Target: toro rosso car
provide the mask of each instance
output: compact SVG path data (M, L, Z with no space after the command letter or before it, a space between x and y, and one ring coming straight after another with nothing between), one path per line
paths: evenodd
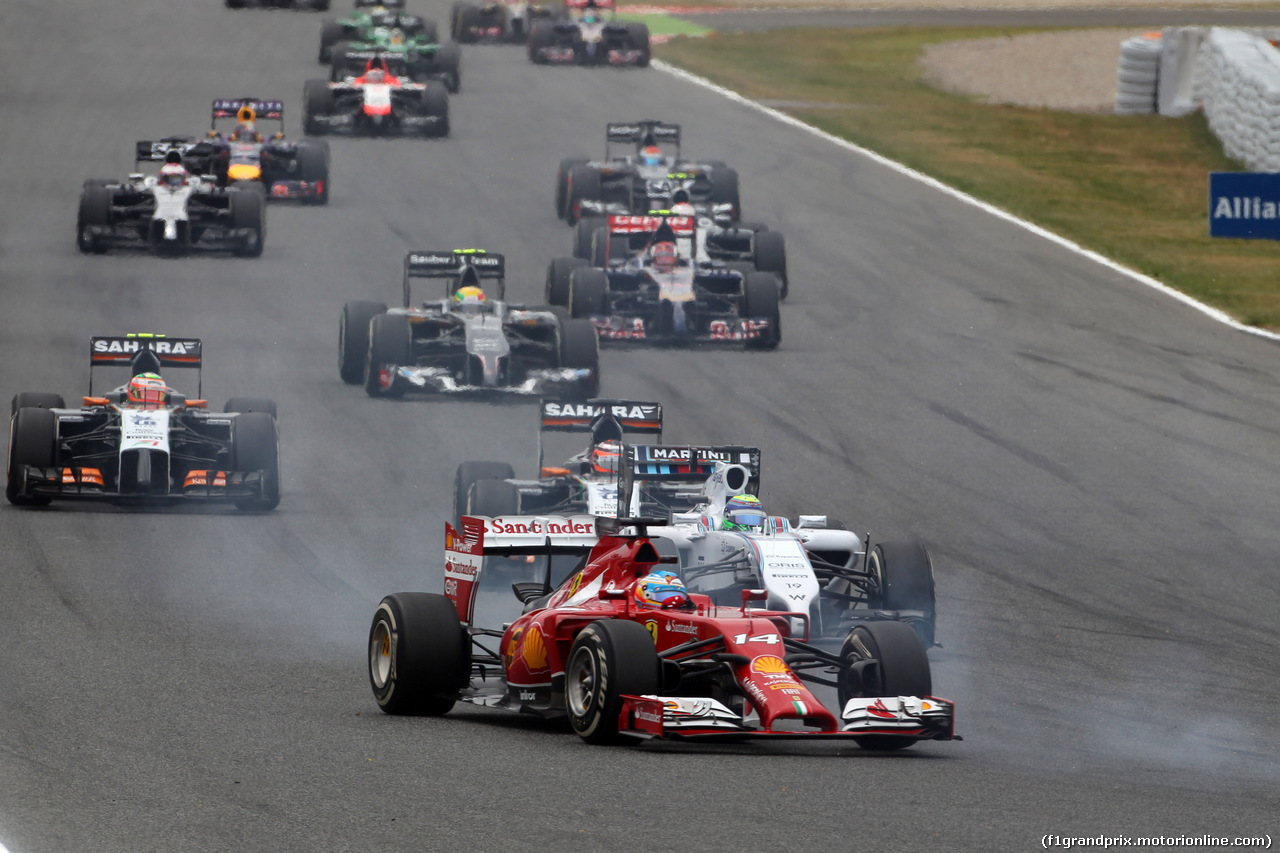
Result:
M420 83L406 75L403 56L380 51L364 53L364 72L356 76L348 76L336 82L315 79L306 81L304 88L304 128L308 134L318 135L337 131L368 134L414 133L429 136L447 136L449 132L448 96L446 86L437 80Z
M535 479L517 479L511 464L491 461L471 461L460 463L455 477L454 498L454 519L467 515L499 516L525 514L616 516L618 512L619 464L622 440L628 435L654 436L660 443L662 430L662 407L659 403L608 399L594 399L583 402L542 400L537 456L539 473ZM651 515L664 514L677 507L686 511L695 505L697 494L684 483L662 484L641 488L639 482L630 505L642 507ZM544 466L544 435L558 433L588 435L589 445L559 466ZM695 498L682 500L682 494Z
M424 36L432 43L438 42L438 28L434 21L424 19L419 16L406 14L404 0L355 0L353 12L347 17L339 20L325 20L322 25L318 61L326 65L331 62L333 47L342 41L363 41L375 28L396 29L410 36Z
M747 589L735 604L721 604L684 586L670 570L675 558L661 556L648 530L655 520L627 518L607 520L581 516L513 516L498 518L464 516L458 529L447 523L444 594L402 593L386 596L375 611L368 640L369 676L375 699L385 713L442 715L461 702L568 721L574 731L591 744L654 738L847 738L868 749L896 749L924 740L954 740L954 703L932 695L931 669L923 646L911 628L892 620L853 627L836 654L809 643L807 614L763 606L765 591ZM490 557L523 556L547 560L544 582L513 585L525 613L500 630L473 624L475 592ZM576 571L552 589L550 559L559 553L584 553ZM814 685L836 688L837 704L828 709L813 692Z
M278 436L274 401L256 398L231 398L221 414L208 412L206 399L188 398L170 388L158 374L173 368L202 368L202 348L199 339L133 335L90 338L90 388L79 407L68 407L60 394L29 392L19 393L12 399L6 496L11 503L22 506L44 506L55 500L102 500L118 503L228 502L243 510L271 510L279 501ZM94 394L94 368L127 368L128 381L112 391Z
M537 19L555 19L561 16L556 5L518 0L499 0L485 4L455 2L451 8L450 27L452 38L459 43L474 43L480 41L490 41L523 43L527 41L531 25Z
M558 171L555 199L557 214L571 225L584 216L602 216L608 214L644 214L657 209L670 209L677 203L690 203L697 214L723 225L736 221L741 213L738 173L719 161L696 162L683 159L680 152L681 129L680 125L650 120L607 124L605 157L601 162L572 157L562 160Z
M173 253L198 250L229 251L242 257L258 257L262 253L265 234L265 205L262 190L242 191L238 187L222 188L213 174L194 174L183 165L183 153L198 146L193 140L170 138L159 142L141 141L137 143L136 163L163 161L158 174L131 173L125 181L86 179L81 195L77 223L77 245L82 252L103 253L112 248L149 249Z
M533 21L529 31L527 47L530 60L536 64L567 64L647 67L650 60L650 38L647 24L617 19L613 0L565 0L568 16L558 19L543 18Z
M586 398L595 395L599 380L599 353L596 332L590 321L568 319L562 310L505 303L505 262L502 255L473 249L411 251L404 260L403 307L388 310L386 304L361 301L344 305L339 331L340 377L350 384L362 383L370 396L398 397L411 390L443 394L472 393L502 395ZM422 278L443 280L443 298L411 306L411 281Z
M407 75L419 83L434 79L442 81L450 93L458 93L461 80L461 51L457 44L439 44L433 24L428 31L422 18L394 13L374 16L372 25L349 41L343 40L332 46L330 80L339 81L364 68L367 60L377 53L386 53L401 57Z
M272 199L294 199L313 204L326 204L329 196L329 150L327 142L308 140L294 142L284 139L283 101L243 97L213 100L211 111L211 125L206 139L195 144L183 153L184 161L192 168L205 173L212 173L221 186L250 186L260 183ZM272 122L274 128L263 133L257 125L264 121ZM234 120L234 127L227 128L228 120Z
M711 260L692 216L611 216L599 234L597 255L608 262L604 268L591 267L582 259L556 259L547 272L547 299L551 304L567 307L574 318L591 318L602 340L667 343L732 343L759 349L774 349L781 339L780 306L781 288L775 274Z

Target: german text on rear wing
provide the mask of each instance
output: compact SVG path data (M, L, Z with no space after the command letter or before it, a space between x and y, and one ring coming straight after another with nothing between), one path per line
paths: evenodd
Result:
M480 249L446 249L442 250L418 250L406 254L404 261L403 290L404 307L409 307L411 303L411 278L437 278L452 279L460 277L464 270L468 270L481 280L496 280L498 284L497 299L505 298L505 261L503 255Z

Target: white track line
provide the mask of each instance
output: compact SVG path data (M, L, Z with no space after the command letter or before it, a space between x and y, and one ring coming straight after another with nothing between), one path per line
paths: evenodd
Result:
M762 113L871 160L896 172L1024 229L1055 244L1158 291L1236 330L1280 342L1280 334L1243 324L1221 311L1198 301L1148 276L1124 266L1102 255L995 206L980 200L893 160L812 126L788 114L766 106L694 74L659 60L652 60L652 66L684 81L710 90L732 101Z

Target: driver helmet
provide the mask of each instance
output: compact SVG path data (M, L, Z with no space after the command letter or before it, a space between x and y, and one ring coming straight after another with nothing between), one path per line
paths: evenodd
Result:
M386 72L380 68L372 68L367 71L365 77L366 83L381 84L386 81Z
M131 405L146 408L158 408L164 404L167 388L161 376L155 373L147 372L133 377L128 384L126 394L127 402Z
M656 607L664 609L691 606L688 591L680 577L672 571L658 569L637 581L634 592L634 601L638 607Z
M641 161L644 166L657 166L661 164L662 158L662 154L660 148L656 145L651 144L645 146L641 149L640 156Z
M614 474L618 471L621 448L620 442L613 440L606 440L593 446L590 455L591 459L592 471L598 474Z
M738 531L743 530L757 530L763 527L766 514L764 508L758 498L749 494L743 494L732 497L726 502L722 530Z
M157 181L160 185L175 189L186 185L188 176L187 170L179 163L167 163L160 168L157 178Z
M654 244L652 251L653 266L662 272L668 272L675 268L678 260L678 252L675 243L665 241Z
M389 43L393 45L400 45L404 43L405 39L404 31L401 28L397 27L391 30L389 38Z
M693 205L687 202L679 202L671 206L671 214L677 216L686 216L691 217L696 215L696 211Z
M262 138L256 129L252 121L240 121L231 134L231 140L239 142L260 142Z
M478 313L484 309L487 301L483 290L479 286L467 285L456 291L453 297L453 304L455 309L463 313Z

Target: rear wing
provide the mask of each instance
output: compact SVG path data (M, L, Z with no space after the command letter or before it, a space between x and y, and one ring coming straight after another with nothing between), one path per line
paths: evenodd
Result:
M279 100L266 100L247 96L238 98L215 99L212 103L211 112L211 128L219 119L232 118L239 118L241 111L246 108L252 111L252 116L247 119L251 121L264 120L271 120L283 122L283 102Z
M630 500L636 483L677 482L703 483L714 473L716 463L721 462L741 466L748 471L747 493L758 494L760 479L760 452L758 448L738 446L629 445L623 448L620 470L619 501ZM620 502L617 513L620 517L638 511L636 507L623 506Z
M615 8L615 0L565 0L564 6L568 9L583 9L593 7L606 10Z
M462 516L459 530L446 521L446 543L444 593L454 604L461 622L470 624L474 610L474 602L485 558L495 556L524 556L564 554L587 555L599 539L595 517L586 515L568 516L504 516L493 518L478 516ZM550 563L548 559L546 587L549 587Z
M354 5L355 9L382 7L390 9L401 9L405 8L405 0L355 0Z
M606 159L611 155L610 145L629 143L637 146L651 144L675 146L677 158L681 141L681 125L650 119L631 122L609 123L606 127Z
M212 152L212 147L203 140L199 140L189 137L166 137L156 141L148 140L138 140L135 145L135 164L145 162L165 162L171 153L176 153L184 159L191 158L195 160L207 159ZM203 171L204 167L200 165L195 171Z
M378 60L387 73L399 77L408 76L405 54L389 51L382 48L371 48L369 49L349 49L340 55L335 54L332 60L333 67L340 70L344 74L353 74L357 76L363 73L371 60Z
M172 338L162 335L143 333L134 333L123 336L94 336L90 338L90 361L89 396L93 396L93 371L95 367L110 366L130 366L134 374L172 368L192 368L202 372L202 341L194 338ZM198 375L198 397L202 392L202 375Z
M609 439L621 440L625 434L657 435L657 441L661 442L662 426L662 407L660 403L598 398L579 403L544 399L541 404L541 416L538 440L538 468L542 470L544 456L542 435L546 432L591 433L593 443Z
M479 249L447 249L443 250L421 250L408 253L404 260L403 289L404 307L410 307L411 278L441 278L450 280L450 284L446 286L446 296L452 294L453 284L461 280L468 271L481 281L496 280L498 289L497 300L505 299L505 260L503 255Z
M609 215L607 224L609 233L626 235L657 232L665 223L676 236L693 236L697 224L694 217L686 216L651 215Z

